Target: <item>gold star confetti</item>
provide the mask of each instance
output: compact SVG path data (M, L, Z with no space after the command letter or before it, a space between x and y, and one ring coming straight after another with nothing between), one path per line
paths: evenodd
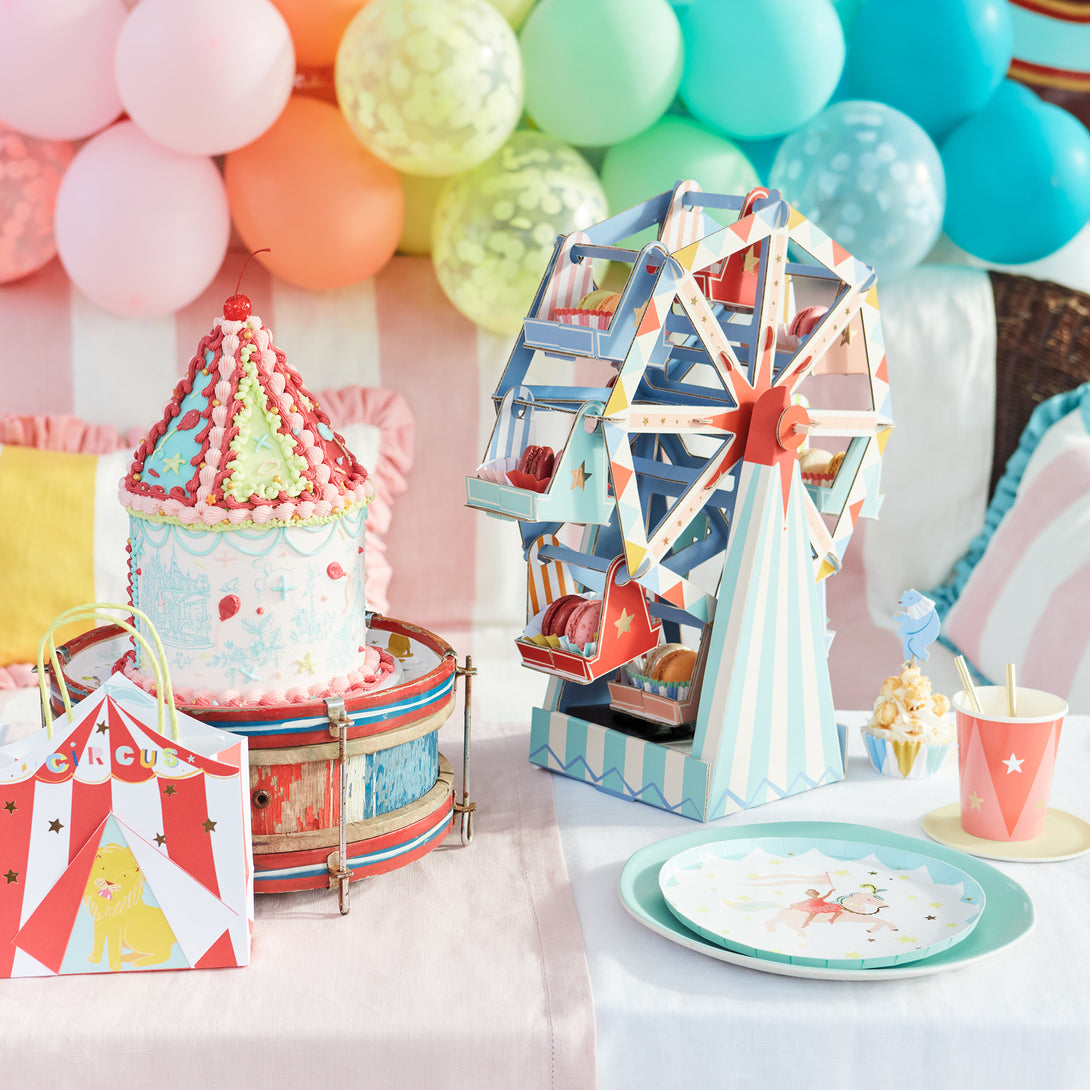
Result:
M843 345L848 346L852 344L854 339L854 329L850 323L846 325L840 338L840 343Z
M14 800L10 800L5 802L4 809L10 813L14 813L18 809L17 805Z
M97 724L96 733L107 733L109 728L108 727L107 722L103 721Z
M166 838L164 834L161 833L156 835L154 839L156 844L161 847L165 845Z
M12 884L17 883L19 874L11 869L9 869L4 876L8 884Z
M217 822L207 819L201 823L205 831L209 833L215 830Z
M176 789L174 785L169 784L163 789L163 794L167 796L172 796L176 793Z
M64 826L59 819L54 819L49 822L49 831L59 833Z
M759 266L759 260L754 248L750 248L745 253L743 260L743 272L748 274L753 272Z

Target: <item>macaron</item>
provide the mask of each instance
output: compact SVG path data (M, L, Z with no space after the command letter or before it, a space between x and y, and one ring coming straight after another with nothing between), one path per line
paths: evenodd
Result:
M644 663L644 674L654 680L669 684L683 683L691 681L696 659L696 652L680 643L667 643L656 648L647 654Z
M567 620L564 635L571 643L580 648L585 648L587 644L595 640L598 632L601 610L601 601L594 599L584 599L573 609Z
M525 449L520 459L517 470L540 481L548 479L554 470L555 454L552 448L548 446L529 445Z
M610 314L614 313L620 297L619 293L603 289L596 289L584 297L579 304L579 310L592 310Z
M559 636L565 633L567 621L574 609L584 600L579 594L567 594L553 601L547 608L542 618L541 631L544 636L552 635Z
M827 311L827 307L816 305L812 305L803 308L797 312L788 327L788 333L798 337L809 335Z

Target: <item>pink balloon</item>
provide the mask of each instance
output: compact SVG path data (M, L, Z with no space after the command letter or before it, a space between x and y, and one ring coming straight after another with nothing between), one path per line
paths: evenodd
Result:
M234 150L260 137L280 115L291 93L295 74L294 52L286 20L269 0L141 0L129 15L118 41L115 72L122 101L131 119L158 142L179 152L214 156Z
M0 4L0 120L18 131L46 140L74 140L94 134L117 118L123 109L114 78L114 52L127 9L121 0L28 0Z
M26 136L0 124L0 282L10 281L37 270L47 263L56 253L53 225L54 206L62 175L76 151L72 142L49 142Z
M179 154L156 143L131 121L122 121L91 139L78 151L62 181L56 203L54 230L60 260L74 284L101 308L124 317L152 317L171 313L195 299L212 281L225 256L230 234L230 218L223 178L210 158Z

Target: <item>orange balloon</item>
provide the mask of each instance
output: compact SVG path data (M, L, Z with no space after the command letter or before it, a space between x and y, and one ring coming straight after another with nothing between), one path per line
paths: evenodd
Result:
M368 0L272 0L289 26L298 65L305 67L333 65L340 40L349 22Z
M270 248L257 259L280 278L308 290L329 290L354 284L373 276L386 264L396 249L404 221L404 197L398 172L366 150L353 134L338 108L313 98L293 96L278 120L260 139L225 156L225 181L230 209L237 232L249 249Z

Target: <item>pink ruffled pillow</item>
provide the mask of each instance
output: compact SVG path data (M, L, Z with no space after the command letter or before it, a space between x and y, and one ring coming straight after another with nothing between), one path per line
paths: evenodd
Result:
M85 598L126 602L126 562L127 516L117 499L116 486L126 470L129 456L139 439L138 431L124 435L112 426L90 424L70 415L40 416L0 414L0 492L5 486L3 446L22 449L23 457L8 459L17 465L18 479L7 482L14 489L42 496L34 511L38 534L53 534L61 524L67 499L55 488L36 489L33 478L39 469L43 477L57 471L56 452L78 456L74 463L86 482L93 482L93 510L79 528L68 527L71 547L82 551L86 558ZM405 491L413 459L414 421L404 396L386 389L354 387L322 391L316 395L334 425L375 480L375 494L367 519L367 607L382 613L388 608L388 592L392 573L384 538L390 527L395 497ZM42 633L60 609L78 602L53 600L49 592L50 572L41 552L0 531L0 561L9 564L0 581L20 589L19 595L0 595L0 626L14 628L8 609L30 610L32 616L18 616L21 629ZM0 689L36 684L30 664L17 658L30 657L26 640L18 645L24 654L16 657L11 646L0 654ZM40 460L24 457L29 448L43 453ZM81 541L72 540L72 533L85 535ZM28 529L21 525L19 532L25 538ZM49 510L51 498L59 509Z

